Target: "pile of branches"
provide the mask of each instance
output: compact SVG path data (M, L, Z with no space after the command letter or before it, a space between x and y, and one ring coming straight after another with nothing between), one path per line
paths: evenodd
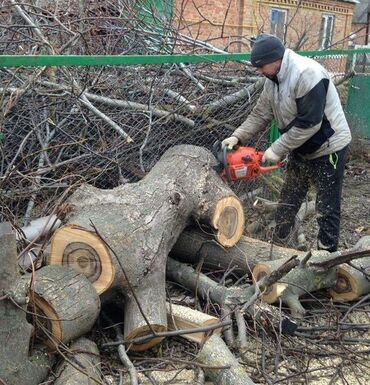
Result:
M245 118L253 106L263 83L245 63L226 62L191 65L175 64L128 66L16 68L1 68L1 164L0 195L1 205L0 219L24 226L31 218L50 214L58 201L80 184L86 182L102 188L110 188L129 181L137 181L146 174L166 150L176 144L195 144L211 148L214 142L230 134ZM195 54L223 52L208 43L199 41L182 34L177 26L140 2L126 1L113 2L40 2L25 5L12 1L1 1L0 51L3 54L25 55L30 54L140 55L182 53Z

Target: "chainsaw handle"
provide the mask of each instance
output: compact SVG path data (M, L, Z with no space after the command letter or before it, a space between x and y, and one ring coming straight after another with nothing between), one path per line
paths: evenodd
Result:
M282 162L278 162L276 165L268 166L260 166L259 170L261 174L268 173L278 169L282 168L283 164Z

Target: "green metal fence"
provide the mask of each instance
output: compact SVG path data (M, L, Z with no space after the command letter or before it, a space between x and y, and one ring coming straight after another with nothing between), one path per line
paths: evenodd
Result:
M55 66L80 66L84 67L89 66L154 65L164 64L180 64L178 63L190 64L218 62L233 61L250 61L250 53L224 53L222 54L195 54L147 55L0 55L0 68L13 67L32 67ZM363 62L362 55L370 54L370 48L364 48L356 50L346 50L304 51L298 52L300 55L314 58L319 61L323 62L327 62L328 70L340 70L344 63L351 65L347 59L356 55L359 62ZM362 71L367 68L365 66Z

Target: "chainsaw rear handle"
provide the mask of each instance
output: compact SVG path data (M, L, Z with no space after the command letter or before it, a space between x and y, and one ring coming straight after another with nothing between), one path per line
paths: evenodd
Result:
M268 166L260 166L259 170L261 174L269 173L275 170L282 168L283 164L282 162L278 162L276 165Z
M276 165L266 166L260 166L259 169L261 174L263 174L268 173L281 168L284 166L284 162L282 161L280 161L275 164ZM263 154L264 156L264 151L259 151L258 154L260 158L260 162L262 162Z

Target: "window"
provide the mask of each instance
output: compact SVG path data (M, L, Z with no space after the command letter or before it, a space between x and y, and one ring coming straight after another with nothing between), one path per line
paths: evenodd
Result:
M284 38L286 28L287 16L288 11L283 9L272 9L271 12L271 24L270 33L281 39L282 41L286 40Z
M332 15L323 15L321 20L320 35L320 48L322 49L326 49L331 46L332 42L333 33L334 27L334 16Z

